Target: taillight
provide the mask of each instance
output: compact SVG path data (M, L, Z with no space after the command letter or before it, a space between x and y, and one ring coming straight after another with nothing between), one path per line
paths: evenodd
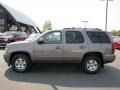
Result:
M115 49L114 44L112 42L112 52L114 55Z

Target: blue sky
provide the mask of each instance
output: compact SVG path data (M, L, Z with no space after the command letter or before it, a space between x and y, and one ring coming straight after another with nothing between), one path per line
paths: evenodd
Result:
M105 1L97 0L1 0L1 2L21 12L25 14L34 20L40 28L41 30L43 23L47 20L51 20L51 21L53 25L53 29L60 29L68 27L84 27L84 23L81 21L88 21L87 26L87 27L91 27L100 28L104 30L105 24L105 7L106 3ZM113 1L109 1L109 5L108 22L108 29L109 31L113 29L120 29L120 0L115 0Z

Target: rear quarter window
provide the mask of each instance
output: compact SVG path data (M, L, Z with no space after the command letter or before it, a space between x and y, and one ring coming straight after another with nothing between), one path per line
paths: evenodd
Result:
M111 43L111 42L106 32L100 32L92 31L88 31L86 32L92 43Z

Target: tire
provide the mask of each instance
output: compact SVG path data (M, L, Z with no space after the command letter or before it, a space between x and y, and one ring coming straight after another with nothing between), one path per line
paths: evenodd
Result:
M12 63L12 67L14 71L22 73L23 72L28 71L31 65L31 61L28 55L22 54L18 54L14 56L13 55L12 61L11 65Z
M95 74L99 72L101 68L101 60L99 56L97 55L89 55L85 57L82 64L82 70L87 73L90 74Z

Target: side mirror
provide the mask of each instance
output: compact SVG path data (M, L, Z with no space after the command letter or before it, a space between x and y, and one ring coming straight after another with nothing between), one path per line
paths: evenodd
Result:
M38 39L37 42L39 44L44 44L45 43L42 39Z

